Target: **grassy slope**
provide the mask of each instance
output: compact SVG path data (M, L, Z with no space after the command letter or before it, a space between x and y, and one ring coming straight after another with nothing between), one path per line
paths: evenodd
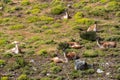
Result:
M80 0L69 1L65 0L64 2L59 2L59 0L55 3L49 3L52 1L35 1L33 0L33 2L22 2L13 4L9 3L8 4L4 4L4 10L1 10L0 15L0 55L1 53L0 59L4 60L6 61L5 66L0 68L0 76L8 76L11 80L16 79L22 74L26 74L29 78L45 80L60 80L68 78L71 80L79 80L80 78L83 80L95 80L99 78L101 79L108 80L115 80L119 76L120 72L118 69L120 66L120 58L119 60L120 54L120 36L119 38L120 30L120 13L119 11L120 7L120 2L116 0L111 1L109 0L92 0L87 0L78 1ZM72 48L72 51L76 51L82 60L86 60L89 64L95 64L95 71L93 74L89 72L86 71L86 73L80 74L82 72L76 71L74 71L74 61L69 62L71 63L65 64L55 64L49 61L49 58L53 57L55 53L56 48L59 42L69 41L73 40L71 39L74 39L84 45L85 47L79 50L73 50ZM89 24L87 21L83 21L82 22L81 18L87 18L93 21L97 21L98 23L98 29L102 31L98 33L96 33L100 36L105 40L115 40L117 37L117 48L105 50L101 50L97 47L96 42L87 41L79 37L79 28L86 30L89 25L94 24L92 23ZM62 3L63 7L66 7L67 3L72 3L73 8L69 9L69 12L72 17L72 18L68 20L64 20L60 19L64 13L58 14L60 15L55 15L51 14L51 9L57 5ZM13 47L10 43L14 41L15 40L26 43L20 45L22 49L23 49L25 53L20 55L14 55L13 54L11 58L6 58L6 55L2 54L7 50ZM87 49L92 50L96 50L101 52L99 53L104 53L104 56L98 56L94 58L88 57L87 58L83 56L83 54ZM23 59L24 61L28 63L20 67L20 65L25 64L23 63L19 64L15 63L17 58ZM41 50L44 50L48 52L48 54L41 56L31 54L29 53L33 53L35 54L40 53ZM96 71L97 68L100 68L104 70L103 74L97 74ZM78 15L76 19L74 16L77 12L81 12L83 16L82 16L80 19ZM57 66L60 66L61 71L56 72L57 70L52 69L56 67ZM34 58L35 62L36 63L30 63L29 61ZM37 19L33 17L36 16L40 18L42 20L35 20ZM63 57L62 53L57 53L58 56ZM33 67L37 67L37 71L33 71ZM46 77L45 73L50 73L51 75ZM41 18L41 16L47 16L47 19ZM53 19L54 20L48 20L48 16ZM108 72L110 72L110 75L106 75L104 74ZM104 64L108 62L110 64L109 66ZM79 20L77 23L75 22ZM17 26L18 28L15 27ZM58 67L56 68L59 69Z

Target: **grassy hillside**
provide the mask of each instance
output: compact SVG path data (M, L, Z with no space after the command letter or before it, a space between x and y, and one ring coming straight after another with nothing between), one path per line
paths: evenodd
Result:
M0 74L1 80L99 80L97 79L104 80L120 80L120 24L120 0L0 0L0 56ZM67 49L68 52L74 51L79 55L81 60L85 60L89 64L93 65L93 69L89 69L84 71L79 71L74 70L74 60L72 60L68 63L60 63L56 64L49 59L57 55L57 56L64 59L62 51L57 49L60 42L68 42L71 41L75 41L79 43L85 47L78 49ZM115 48L101 49L97 46L96 41L92 41L84 39L80 37L81 33L86 32L87 28L97 22L99 32L95 33L102 38L102 41L117 41L117 47ZM14 41L20 41L20 47L24 53L17 54L6 52L15 46L10 43ZM66 9L67 9L69 14L71 18L69 19L63 19L63 16ZM100 74L96 72L97 68L103 70L104 72ZM67 8L67 4L71 4L71 8Z

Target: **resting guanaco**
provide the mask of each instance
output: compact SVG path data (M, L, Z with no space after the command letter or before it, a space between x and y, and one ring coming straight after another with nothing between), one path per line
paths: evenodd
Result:
M18 41L14 41L14 42L11 43L16 45L15 46L15 47L7 51L8 52L9 52L17 54L22 52L18 45L20 43Z
M68 42L68 43L71 48L78 49L82 48L83 46L82 47L79 43L75 42Z
M73 60L79 57L78 56L75 52L67 52L69 53L64 52L65 63L66 62L70 61L68 60Z
M99 42L99 39L97 39L97 45L101 48L112 48L116 47L117 43L112 41L103 42Z
M65 61L64 60L59 58L60 57L56 57L49 59L56 63L64 63Z
M91 31L95 31L96 33L97 29L97 25L95 21L95 24L90 26L87 30L87 32Z

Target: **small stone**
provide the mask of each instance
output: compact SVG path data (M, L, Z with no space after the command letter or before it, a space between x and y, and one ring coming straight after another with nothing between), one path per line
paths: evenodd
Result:
M29 61L32 63L36 62L32 59Z
M32 67L34 71L37 71L37 68L33 67Z
M106 75L110 75L110 72L107 72Z
M103 73L104 71L100 69L97 69L97 73Z

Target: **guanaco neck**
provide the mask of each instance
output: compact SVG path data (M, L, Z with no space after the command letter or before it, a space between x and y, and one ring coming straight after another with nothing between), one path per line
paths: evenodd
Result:
M97 31L97 24L94 24L94 26L95 26L93 31Z
M100 43L98 38L97 40L97 44L100 48L104 48Z
M68 59L66 53L67 52L63 52L66 64L68 61Z
M15 44L15 53L18 54L19 53L19 49L18 44Z

